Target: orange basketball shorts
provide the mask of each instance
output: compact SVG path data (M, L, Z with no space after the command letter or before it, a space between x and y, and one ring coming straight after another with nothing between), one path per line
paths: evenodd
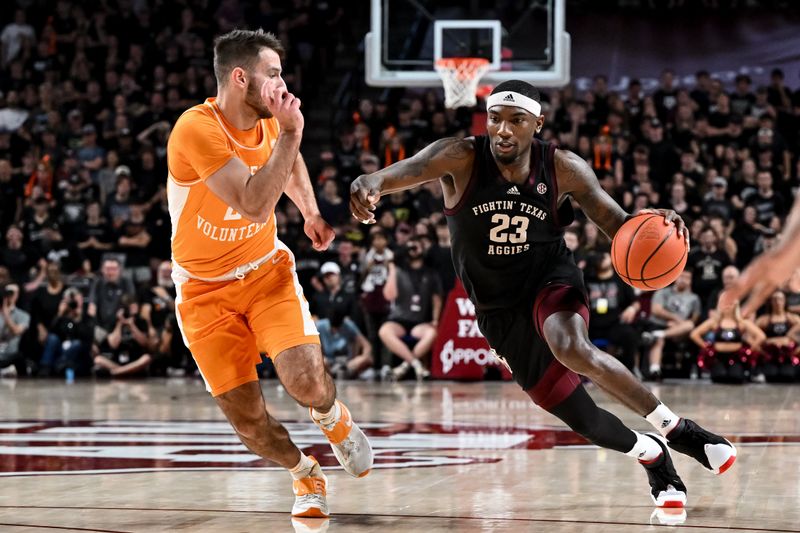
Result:
M261 362L261 352L274 359L285 350L303 344L319 344L319 336L296 275L294 261L290 253L280 250L274 256L239 280L209 282L191 279L176 283L176 314L183 337L193 356L210 393L217 396L245 383L259 380L255 366Z

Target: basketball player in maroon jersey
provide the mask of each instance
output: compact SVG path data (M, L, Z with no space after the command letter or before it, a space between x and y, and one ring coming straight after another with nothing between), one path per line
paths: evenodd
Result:
M360 176L351 186L351 208L356 219L366 223L375 223L374 211L380 196L439 179L444 193L445 213L450 228L453 260L458 274L476 308L479 327L498 357L510 368L517 383L537 403L593 443L637 458L647 471L654 503L661 507L682 507L686 501L686 488L675 471L664 438L672 448L695 458L708 469L720 475L733 464L737 451L728 441L671 412L617 360L593 346L587 335L588 308L583 278L563 240L563 228L574 220L568 196L580 203L585 214L611 238L630 216L601 188L590 166L575 154L534 138L544 123L538 91L528 83L515 80L499 84L487 99L487 135L464 139L448 138L438 140L414 156L371 174ZM578 374L584 375L623 404L648 420L661 435L640 434L626 427L616 416L597 406L581 384ZM673 210L648 210L662 216L689 240L683 222Z

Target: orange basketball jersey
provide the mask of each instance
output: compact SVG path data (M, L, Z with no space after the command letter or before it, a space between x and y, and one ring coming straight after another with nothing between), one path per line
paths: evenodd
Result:
M176 123L169 137L167 149L169 173L167 191L172 227L172 250L174 266L177 271L191 278L208 280L225 279L238 267L263 258L282 245L277 239L274 212L265 224L249 221L213 194L204 182L212 174L221 168L233 157L238 157L250 168L251 176L268 161L279 133L279 125L275 118L259 120L255 128L245 131L236 129L223 116L214 98L208 98L204 103L193 107L183 113Z

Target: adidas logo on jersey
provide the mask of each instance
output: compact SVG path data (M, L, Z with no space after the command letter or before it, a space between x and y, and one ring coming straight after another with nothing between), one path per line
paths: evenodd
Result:
M509 93L503 99L503 101L515 102L515 100L513 96L513 94Z
M511 188L507 190L507 194L518 195L520 195L520 193L517 187L518 186L512 186Z

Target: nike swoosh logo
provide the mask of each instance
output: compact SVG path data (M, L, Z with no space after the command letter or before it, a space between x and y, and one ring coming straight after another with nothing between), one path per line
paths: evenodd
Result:
M349 419L349 418L344 421L345 426L349 428L352 427L353 423L352 424L352 419Z
M279 263L284 258L281 256L277 256L272 259L272 264L274 265Z

